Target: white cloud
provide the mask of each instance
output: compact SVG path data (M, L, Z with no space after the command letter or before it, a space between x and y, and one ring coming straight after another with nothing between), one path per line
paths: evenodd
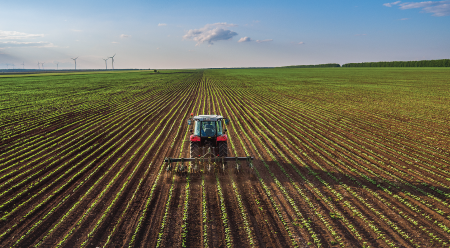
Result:
M121 33L120 38L128 38L132 36L130 35L122 34Z
M297 44L301 45L306 44L304 42L300 42Z
M243 37L238 40L239 43L244 42L248 42L252 41L250 37Z
M411 18L402 18L399 20L406 21L404 20L409 20Z
M120 43L118 42L113 41L113 42L110 43L116 44Z
M82 30L72 29L71 30L71 31L76 32L82 32Z
M393 7L391 6L396 5L400 3L402 1L397 1L395 2L382 4L387 7Z
M274 40L273 39L257 40L253 40L249 37L243 37L239 39L238 42L252 42L254 41L258 43L270 42Z
M432 13L433 16L445 16L450 15L450 0L447 0L443 1L432 1L414 2L410 2L400 3L400 1L398 1L391 3L387 3L383 4L384 6L391 7L394 5L398 5L400 9L404 10L409 9L419 8L423 10L424 12L428 13Z
M422 8L424 12L428 13L432 13L433 16L445 16L450 15L450 1L446 0L448 1L435 1L415 2L416 3L411 2L405 3L400 4L400 9L403 9Z
M165 23L159 23L158 26L167 26L167 24Z
M0 48L4 48L23 47L55 47L52 43L40 41L41 42L27 42L11 41L7 41L5 42L0 42Z
M257 44L258 43L270 42L274 40L272 39L266 39L264 40L256 40Z
M192 29L188 31L183 37L183 39L191 39L197 42L196 46L200 44L206 42L212 45L214 41L224 40L228 40L237 35L237 33L231 30L225 29L223 27L233 27L238 26L234 24L220 23L216 23L214 24L206 24L203 28L197 29Z
M30 34L14 31L4 31L0 30L0 39L27 39L31 38L44 37L44 35L42 34Z

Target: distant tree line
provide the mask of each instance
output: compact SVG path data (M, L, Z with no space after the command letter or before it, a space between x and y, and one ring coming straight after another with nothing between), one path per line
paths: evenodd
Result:
M317 68L334 67L340 67L340 64L332 63L328 63L330 64L325 64L309 65L297 65L282 67L285 68Z
M410 61L401 61L379 62L372 62L354 63L350 63L342 65L342 67L450 67L450 59L443 59L439 60L432 60Z

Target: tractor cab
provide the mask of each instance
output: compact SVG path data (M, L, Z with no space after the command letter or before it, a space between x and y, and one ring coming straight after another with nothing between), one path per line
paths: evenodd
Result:
M193 129L191 129L191 133L193 133L191 140L194 138L196 142L198 138L205 139L215 139L220 136L223 136L227 130L225 130L223 125L228 124L229 120L224 118L223 116L215 115L199 115L192 118L188 120L188 124L191 125L193 124ZM222 140L225 141L227 140Z
M202 137L209 137L207 138L215 137L219 136L223 134L222 122L223 121L219 119L213 120L209 119L211 121L201 120L194 121L194 127L193 132L194 130L194 135Z

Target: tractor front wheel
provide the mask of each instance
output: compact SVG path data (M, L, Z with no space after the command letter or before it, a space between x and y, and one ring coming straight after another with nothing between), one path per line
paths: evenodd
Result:
M199 157L200 155L199 142L190 142L190 157L192 158Z

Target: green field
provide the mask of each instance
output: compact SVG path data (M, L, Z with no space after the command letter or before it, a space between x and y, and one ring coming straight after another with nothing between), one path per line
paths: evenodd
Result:
M54 73L23 75L0 75L0 129L2 139L13 136L28 126L36 126L44 123L49 119L53 120L63 118L67 114L82 114L89 111L113 110L119 102L139 94L146 90L162 90L161 86L187 77L191 73L178 73L181 71L166 71L162 73L155 73L151 71L139 71L131 72L108 72Z
M255 88L259 86L261 90L275 91L292 96L299 100L337 111L341 108L346 111L350 109L363 110L387 116L395 115L444 124L450 124L450 68L323 68L313 68L311 69L268 69L216 70L207 71L206 74L219 79Z
M85 72L0 76L0 244L9 247L417 247L448 247L450 243L450 68L274 68L270 69L230 69L145 71ZM165 157L190 157L190 150L188 118L190 114L221 114L231 120L227 127L227 156L238 157L254 156L253 163L233 161L223 164L211 163L198 170L189 170L179 164L170 167L163 162Z

